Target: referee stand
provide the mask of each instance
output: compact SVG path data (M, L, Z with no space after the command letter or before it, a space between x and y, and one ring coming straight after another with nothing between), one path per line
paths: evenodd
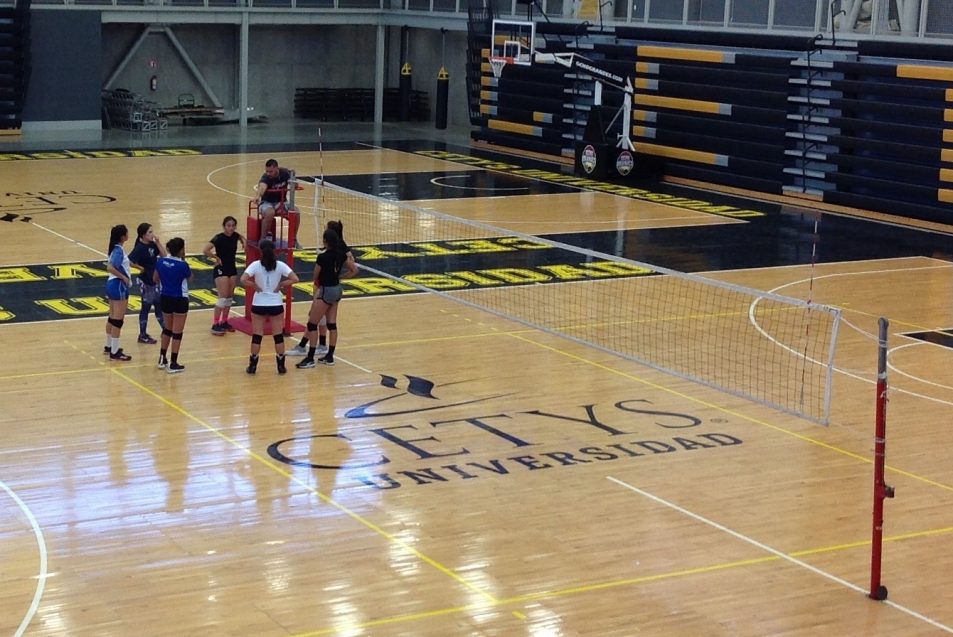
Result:
M289 183L294 187L277 189L269 192L279 192L288 194L287 204L283 201L276 206L273 240L275 244L276 257L294 270L294 249L297 244L297 236L300 225L300 212L295 206L295 192L304 187L298 186L293 170ZM252 199L249 203L246 219L246 263L249 264L261 258L259 243L262 238L262 220L256 203ZM254 302L255 288L245 288L244 316L229 320L235 329L246 334L252 334L251 308ZM292 320L292 308L293 286L289 286L285 292L285 309L283 332L286 336L306 330L303 325ZM271 334L269 323L265 325L265 334Z

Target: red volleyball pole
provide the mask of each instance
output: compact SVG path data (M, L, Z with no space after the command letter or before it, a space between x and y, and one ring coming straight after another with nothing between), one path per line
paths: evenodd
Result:
M886 318L879 318L878 361L875 446L873 493L873 521L872 528L870 589L868 595L872 599L880 601L887 599L888 589L881 584L883 527L884 517L884 499L894 497L894 488L885 484L886 413L888 384L887 379L887 344L888 322Z

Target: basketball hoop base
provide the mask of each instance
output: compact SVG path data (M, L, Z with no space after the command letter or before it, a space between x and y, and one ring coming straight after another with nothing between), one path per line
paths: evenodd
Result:
M252 334L252 323L250 319L245 317L229 317L228 321L230 325L240 332L250 335ZM305 326L294 321L286 322L283 333L287 336L292 334L305 331ZM265 325L264 335L271 335L270 322Z

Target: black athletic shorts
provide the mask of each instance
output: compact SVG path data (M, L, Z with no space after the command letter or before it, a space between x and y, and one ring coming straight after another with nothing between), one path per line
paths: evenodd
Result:
M225 276L237 276L237 269L235 266L225 267L218 265L213 268L213 279Z
M189 299L185 297L176 297L161 295L160 298L160 307L163 313L168 314L186 314L189 310Z
M277 316L283 313L284 307L283 305L269 306L263 306L253 305L251 309L253 314L263 316Z

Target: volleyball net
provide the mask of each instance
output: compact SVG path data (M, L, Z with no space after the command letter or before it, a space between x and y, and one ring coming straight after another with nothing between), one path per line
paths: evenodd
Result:
M825 424L829 421L835 349L841 315L838 309L656 266L350 190L333 184L316 182L315 205L321 229L329 219L340 219L363 275L394 280L622 357L739 396ZM452 271L461 261L466 270Z

